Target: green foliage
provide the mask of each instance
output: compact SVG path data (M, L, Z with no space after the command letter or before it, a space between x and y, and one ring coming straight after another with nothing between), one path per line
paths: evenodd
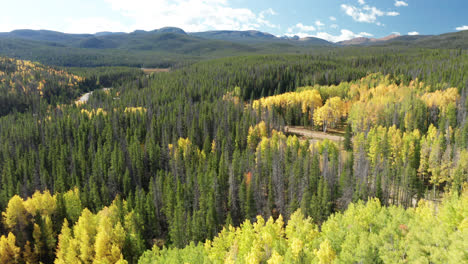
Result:
M185 248L166 249L160 250L156 248L143 254L139 261L140 264L151 263L298 263L403 263L407 262L430 263L452 263L465 262L467 255L463 247L468 241L468 235L466 237L468 213L466 209L468 204L468 192L465 191L461 196L453 195L446 196L437 213L432 202L420 200L418 207L406 209L394 206L383 207L377 199L350 205L348 209L342 213L337 213L324 222L320 231L311 223L311 219L305 219L300 210L293 214L285 227L281 216L275 221L271 218L266 223L259 215L255 223L245 222L238 228L223 229L213 240L206 241L204 246L191 244Z
M55 257L59 263L104 261L136 263L144 250L152 247L181 248L193 242L193 260L222 261L230 256L242 256L233 261L293 262L359 261L368 262L390 261L402 257L420 258L417 254L407 252L403 242L390 239L401 236L395 225L410 225L408 212L395 206L413 207L420 198L438 201L444 191L460 193L467 179L466 77L463 73L467 60L466 54L453 55L450 51L415 50L401 52L371 48L367 50L345 49L323 54L254 56L220 59L188 65L165 72L144 75L130 69L73 69L93 80L83 90L92 90L100 77L107 76L114 89L94 93L87 104L58 106L44 103L38 112L11 113L0 118L0 208L5 216L0 227L3 236L12 233L24 259L51 263ZM314 105L304 105L283 108L253 107L253 101L261 97L292 92L305 85L323 100L341 100L344 109L351 109L350 115L335 120L337 130L348 122L348 151L344 151L339 143L328 140L310 140L283 133L285 123L309 124ZM235 229L241 225L246 227L238 231L242 241L237 249L213 244L211 254L203 253L200 244L225 229L220 238L230 241L230 224ZM351 220L341 219L332 233L325 233L324 227L351 204L349 212ZM463 247L458 232L445 248L453 248L453 260L464 258L457 250ZM270 231L279 220L279 214L291 225L283 231ZM163 255L176 254L177 261L184 258L183 248L178 253L168 248ZM437 252L431 258L436 261L445 257L430 244L423 246ZM265 237L258 238L256 233L271 233L278 245ZM444 94L444 106L436 99L438 94ZM345 238L348 226L340 226L343 221L349 225L350 238ZM363 113L371 110L374 115L368 120ZM299 207L304 217L294 214ZM269 221L255 220L258 215ZM361 223L356 215L361 215L365 224ZM319 235L315 226L323 226ZM415 246L413 252L422 251Z

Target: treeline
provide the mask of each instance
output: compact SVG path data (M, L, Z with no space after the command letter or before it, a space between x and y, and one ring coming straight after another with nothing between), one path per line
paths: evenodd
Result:
M121 86L123 83L131 81L143 75L143 71L139 68L123 67L98 67L92 68L74 67L72 68L66 68L66 70L83 78L81 85L84 91L91 91L100 88L110 88L116 86Z
M125 249L126 242L108 242L122 251L122 259L135 263L142 251L155 245L172 245L180 247L214 237L228 224L238 226L247 219L254 220L256 215L277 217L281 214L286 222L297 209L320 225L332 213L343 210L352 202L378 196L384 205L399 204L411 207L418 198L437 199L444 190L460 190L468 174L466 160L467 142L465 70L468 59L466 54L453 54L449 51L421 51L412 53L350 56L343 54L313 55L280 55L231 58L198 63L169 72L131 78L107 93L98 93L85 105L52 107L37 114L10 114L0 119L0 209L6 212L11 198L17 195L25 199L39 190L49 190L53 196L75 189L82 208L88 208L95 224L92 232L99 233L100 212L117 198L126 201L126 208L116 221L108 211L109 222L116 226L119 222L125 234L108 234L110 241L121 241L129 236L136 240L131 245L143 245L137 249ZM347 143L343 145L329 141L313 144L282 132L284 124L306 124L323 130L323 125L315 124L313 110L317 107L335 108L335 98L353 105L335 121L348 125ZM264 96L293 92L304 85L319 94L321 102L314 105L287 105L283 108L254 107L254 101ZM62 230L63 218L67 218L71 244L78 243L71 219L63 213L55 222L54 231L57 235ZM440 104L435 93L446 93L453 86L457 95L454 100L448 92L448 106ZM61 240L57 236L44 250L49 262ZM364 111L353 110L355 104L361 109L378 106L375 118L368 120ZM14 233L3 220L0 229L7 238L9 231L17 237L21 232ZM35 223L41 227L38 219L24 232L30 242ZM15 244L23 252L28 244L24 240ZM392 75L368 75L368 72L384 72ZM132 219L127 225L124 215L132 213ZM400 91L409 91L408 96L400 96ZM419 81L410 83L417 76ZM296 110L284 115L291 108Z
M163 68L172 67L181 63L190 62L192 63L208 57L197 55L196 52L192 54L174 53L168 53L167 51L145 50L133 50L113 48L114 49L90 49L75 47L67 47L60 43L42 42L30 40L14 38L8 39L0 38L0 56L12 57L21 60L26 60L37 61L47 65L51 65L59 67L110 67L119 66L140 68L143 67L159 67ZM234 55L233 54L222 54L225 56Z

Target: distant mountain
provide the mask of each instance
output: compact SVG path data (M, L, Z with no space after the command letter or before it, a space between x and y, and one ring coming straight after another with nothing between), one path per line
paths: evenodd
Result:
M384 42L400 37L400 35L393 34L382 38L368 38L364 37L352 38L354 39L338 42L337 44L345 46L352 45L367 45L382 42Z
M179 28L175 27L166 27L159 29L158 29L151 32L162 33L174 33L186 35L187 33L183 30Z
M297 37L289 38L280 38L268 33L253 30L245 31L214 31L187 33L182 29L174 27L166 27L150 31L140 30L136 30L130 33L116 32L99 32L95 34L69 34L60 32L44 30L17 30L6 33L0 33L0 40L9 39L9 40L16 39L37 41L49 46L62 46L89 49L115 49L138 50L158 50L165 51L178 50L183 44L188 46L182 50L193 48L193 44L200 45L206 45L206 50L223 49L218 42L212 41L224 41L225 46L230 47L244 45L245 51L250 51L256 48L256 44L279 44L288 44L294 46L330 46L335 44L321 39L311 37L301 39Z
M229 41L240 43L278 43L289 44L299 46L330 46L334 45L334 44L325 40L313 37L301 38L297 36L289 37L286 36L280 37L275 36L269 33L262 32L253 30L245 31L226 31L213 31L201 32L189 33L189 35L196 36L201 38L210 39Z
M304 38L300 38L296 40L298 44L305 45L325 46L335 46L336 44L319 38L313 37L306 37Z
M439 35L417 36L404 36L400 37L388 42L388 45L398 45L413 46L425 48L437 48L460 49L468 49L468 31L458 31L460 32L447 33Z
M104 36L118 34L126 34L123 32L111 32L105 31L103 32L98 32L93 35L96 36Z
M138 30L130 33L116 32L101 32L94 34L70 34L46 30L17 30L5 33L0 33L0 55L23 59L39 61L45 64L65 66L95 66L116 65L143 66L147 67L156 66L166 67L182 61L196 61L203 59L252 54L293 53L309 53L319 48L328 48L354 46L407 47L468 49L468 31L449 33L436 36L403 36L391 35L384 38L357 38L337 43L332 43L325 40L313 37L301 38L297 36L289 37L278 37L268 33L253 30L245 31L234 31L226 30L188 33L179 28L171 27L167 27L150 31Z
M277 41L278 38L271 34L253 30L245 31L231 31L225 30L223 31L213 31L199 32L189 33L190 35L202 38L209 39L223 40L227 41L240 42L260 42Z
M54 42L64 44L70 44L81 40L87 38L93 37L93 34L70 34L59 32L47 30L33 30L26 29L22 30L16 30L6 33L0 33L0 38L14 38L32 40L37 41L41 41Z
M101 66L105 65L160 66L166 67L177 61L194 61L202 59L249 54L294 53L304 53L321 46L330 46L334 44L316 38L296 39L289 39L279 38L271 34L258 31L215 31L188 33L179 28L171 27L166 27L150 31L136 30L130 33L114 32L99 32L95 34L70 34L45 30L17 30L6 33L0 33L0 55L8 56L22 59L35 60L47 64L67 66Z

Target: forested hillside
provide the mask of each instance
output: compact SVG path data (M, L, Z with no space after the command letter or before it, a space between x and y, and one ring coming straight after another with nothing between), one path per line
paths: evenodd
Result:
M41 64L33 62L0 57L0 106L0 116L8 114L12 112L28 112L36 114L42 111L50 105L54 106L58 104L69 103L85 92L102 87L112 87L114 83L119 84L128 79L133 79L137 76L143 74L141 70L133 68L118 67L96 68L89 69L83 68L62 69L45 66Z
M83 79L76 75L69 74L61 70L45 67L41 64L18 60L0 57L0 106L0 117L13 111L23 112L29 109L36 112L40 107L41 98L46 104L55 104L68 98L75 97L80 94L79 84Z
M246 56L204 61L149 75L128 68L66 69L82 78L83 92L112 84L112 89L94 92L88 103L77 105L70 102L21 113L11 113L0 118L0 208L2 212L0 254L2 263L129 263L201 263L205 262L270 263L351 262L375 263L410 262L448 262L466 259L466 195L464 191L468 177L467 71L468 54L461 50L356 48L295 55ZM344 141L313 140L288 133L285 125L341 135ZM444 233L447 238L443 247L439 247ZM445 192L448 198L441 204ZM431 232L421 233L427 227Z
M0 33L0 56L13 57L19 59L37 61L49 65L72 67L127 66L132 67L172 67L189 63L194 63L203 60L244 55L275 54L311 54L354 52L353 48L345 47L347 42L332 43L326 40L310 36L302 38L296 36L278 37L268 33L256 31L231 31L227 30L187 33L182 29L169 27L149 31L137 30L130 33L118 32L104 32L93 34L70 34L46 30L16 30L9 32ZM375 47L384 46L396 52L412 52L421 48L444 49L458 49L462 52L466 52L468 35L467 30L458 32L432 36L403 36L392 38L387 37L374 41L368 39L361 44L363 38L355 44L370 45Z

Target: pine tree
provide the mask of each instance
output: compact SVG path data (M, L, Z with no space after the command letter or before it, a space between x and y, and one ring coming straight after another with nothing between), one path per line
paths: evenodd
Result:
M349 124L346 126L344 139L343 146L345 150L350 151L352 150L352 129L350 124Z

